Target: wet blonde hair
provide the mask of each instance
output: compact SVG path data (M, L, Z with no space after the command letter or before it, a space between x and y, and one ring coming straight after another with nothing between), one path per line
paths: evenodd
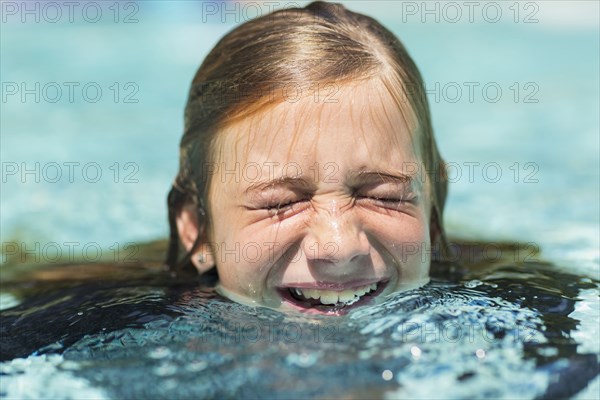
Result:
M167 264L172 270L193 269L190 262L191 255L205 237L211 222L207 210L207 196L211 178L204 167L214 161L214 145L217 132L226 125L259 111L266 111L270 105L285 101L281 96L272 95L291 83L303 85L340 83L375 78L381 79L407 121L417 121L412 134L419 142L423 165L429 176L431 199L431 229L433 241L445 245L443 222L443 210L447 192L443 163L434 138L429 109L420 73L404 47L396 37L373 18L349 11L342 5L317 1L305 7L280 10L242 24L223 37L207 56L193 79L186 107L184 132L180 145L180 164L178 173L168 197L169 219L171 233ZM187 203L195 206L201 231L190 251L183 258L175 219Z

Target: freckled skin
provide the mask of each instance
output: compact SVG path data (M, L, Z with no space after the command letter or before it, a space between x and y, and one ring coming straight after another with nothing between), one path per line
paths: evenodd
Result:
M429 248L430 194L424 177L415 176L413 184L398 184L398 179L391 182L379 177L378 172L401 176L407 163L421 163L418 148L401 113L377 80L341 86L337 103L315 103L311 95L295 103L282 103L223 128L217 139L219 171L213 177L209 193L209 208L212 224L209 234L222 292L237 301L248 301L275 308L290 308L275 288L313 283L341 283L350 287L355 282L390 281L379 299L391 292L427 283L430 262ZM283 178L301 178L301 186L297 182L260 186L261 182ZM236 162L241 173L224 174L224 169L235 171Z

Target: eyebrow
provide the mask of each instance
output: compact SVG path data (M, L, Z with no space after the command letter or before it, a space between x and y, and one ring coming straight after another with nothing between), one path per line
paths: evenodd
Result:
M417 182L412 175L406 174L399 172L390 172L367 170L351 171L349 182L351 186L356 186L386 182L404 184L414 188ZM313 181L303 176L283 176L272 180L255 182L250 185L244 190L244 194L254 193L276 188L288 188L294 190L300 190L310 192L316 191L317 187Z
M399 172L371 171L373 170L361 170L351 173L350 181L351 181L353 185L369 184L386 182L407 184L411 186L416 183L413 175L406 174Z
M295 176L291 177L287 176L283 176L281 177L266 181L261 181L253 183L244 191L244 195L253 192L260 192L265 190L270 189L281 187L293 189L298 190L308 191L312 191L316 190L315 184L311 181L302 176Z

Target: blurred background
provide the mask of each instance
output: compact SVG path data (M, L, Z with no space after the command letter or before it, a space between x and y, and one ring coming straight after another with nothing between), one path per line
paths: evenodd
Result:
M2 168L0 224L3 262L15 249L42 252L41 262L51 262L57 251L73 251L76 257L85 249L88 259L94 259L94 252L167 237L166 195L177 170L179 142L183 126L183 110L192 77L209 50L228 31L244 21L273 10L308 4L302 1L239 2L157 1L39 2L1 1L0 69L1 79L0 152ZM342 1L348 8L374 17L400 37L419 67L426 83L438 144L449 166L450 192L445 219L450 234L473 240L501 240L530 242L542 248L542 257L567 268L599 278L599 253L600 241L599 88L599 3L595 1L486 1L482 2Z

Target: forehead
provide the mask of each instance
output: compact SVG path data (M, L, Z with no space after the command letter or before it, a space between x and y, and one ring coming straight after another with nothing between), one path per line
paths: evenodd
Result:
M292 97L224 127L217 135L214 148L217 162L226 164L235 163L251 163L281 165L292 162L302 165L334 163L338 169L354 169L367 168L389 170L402 170L404 163L417 163L420 159L417 133L417 125L408 101L403 104L394 99L381 80L374 79L357 83L320 85L296 90L311 90L299 99Z

